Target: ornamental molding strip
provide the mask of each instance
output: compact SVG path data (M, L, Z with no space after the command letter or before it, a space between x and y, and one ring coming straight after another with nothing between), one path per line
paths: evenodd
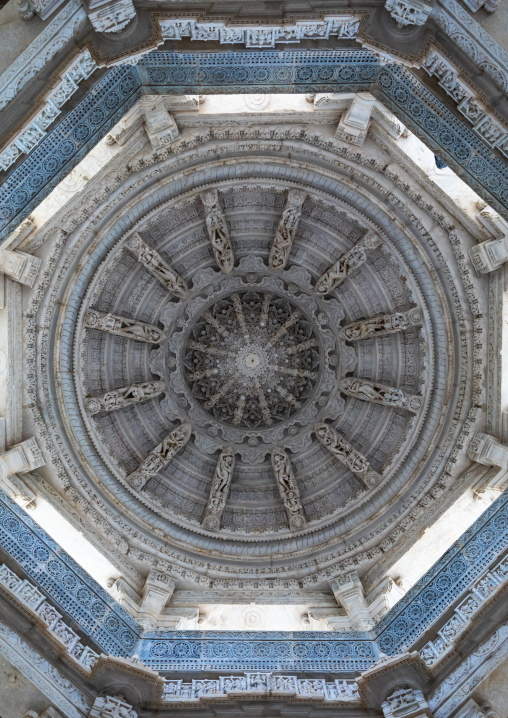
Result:
M508 158L508 130L498 121L494 119L482 102L478 100L475 93L463 81L459 80L459 71L453 66L451 62L436 50L432 49L427 55L423 62L422 66L430 76L436 76L439 80L439 84L456 103L458 111L472 124L474 129L483 140L492 147L498 148Z
M36 75L73 37L85 24L87 20L86 14L79 0L69 0L55 17L41 32L28 47L0 76L0 110L13 100L30 79Z
M395 20L399 28L410 26L420 26L425 24L433 9L433 3L425 2L421 0L386 0L385 5L386 9Z
M81 643L80 638L70 627L64 618L35 586L30 581L21 579L3 563L0 567L0 592L10 597L16 604L20 604L24 610L46 634L57 648L64 648L64 655L68 662L86 676L89 675L99 656L95 651Z
M299 21L294 24L245 26L241 24L229 25L225 21L215 22L208 22L192 18L171 18L158 20L165 40L181 40L185 38L201 41L214 41L223 44L243 44L247 48L259 49L274 48L276 43L298 43L304 40L327 40L331 37L351 39L356 38L361 18L357 15L346 14L335 16L327 16L322 20L305 20Z

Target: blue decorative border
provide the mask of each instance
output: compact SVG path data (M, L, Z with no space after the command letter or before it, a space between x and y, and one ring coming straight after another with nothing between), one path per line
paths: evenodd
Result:
M148 633L140 642L138 649L140 658L147 666L159 671L179 670L192 671L244 671L253 670L270 671L274 670L316 672L331 671L360 673L373 665L379 657L379 650L369 633L291 632L235 632L189 631L159 632Z
M83 569L22 509L0 489L0 545L4 552L14 559L33 583L45 593L53 604L76 623L82 631L94 641L104 652L125 657L132 655L142 631L132 617Z
M508 220L508 162L482 140L459 114L450 110L408 70L398 65L381 66L373 53L363 50L337 50L337 51L185 53L153 52L145 55L136 67L118 66L106 72L76 107L70 111L37 147L9 173L0 188L0 240L4 238L34 209L125 114L144 93L154 94L272 92L371 92L457 173L464 181Z
M380 650L388 654L397 654L409 649L419 640L440 615L444 613L448 608L508 546L508 490L506 490L472 525L385 616L374 628Z
M375 54L362 50L339 50L335 51L278 52L274 51L214 53L180 53L155 51L144 56L137 66L145 91L151 94L168 94L220 92L236 93L255 92L269 93L336 92L355 92L367 90L375 79L380 66Z
M92 88L76 107L67 114L31 153L8 174L0 189L0 240L12 232L68 174L127 112L142 95L140 80L135 70L128 66L120 66L108 71Z

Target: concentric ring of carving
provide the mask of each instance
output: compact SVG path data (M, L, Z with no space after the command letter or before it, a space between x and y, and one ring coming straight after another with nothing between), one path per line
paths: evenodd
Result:
M246 291L241 294L235 293L216 302L195 322L184 355L184 366L193 397L216 419L227 424L251 429L275 425L294 415L312 395L320 369L319 344L311 324L287 298L274 296L267 292Z

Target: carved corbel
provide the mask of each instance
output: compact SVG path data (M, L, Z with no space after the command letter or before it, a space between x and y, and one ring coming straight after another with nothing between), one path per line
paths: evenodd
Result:
M432 718L433 715L427 702L421 690L406 685L405 687L397 688L385 698L381 706L385 718Z
M12 497L16 499L20 499L22 504L25 509L31 508L35 505L36 495L17 474L23 474L45 465L44 459L35 438L31 438L12 447L0 455L0 486Z
M89 718L138 718L138 713L133 709L132 705L126 702L122 697L118 696L114 697L108 695L96 698L89 714Z
M345 377L339 383L340 391L349 396L363 401L388 407L405 409L412 413L416 413L421 408L422 400L419 396L412 395L400 389L361 378L351 377Z
M276 446L272 452L271 459L274 472L281 499L287 516L289 525L292 530L300 530L305 526L306 522L302 505L301 503L299 490L289 458L286 452Z
M203 203L205 211L205 219L210 241L218 267L225 273L229 273L233 269L234 263L234 256L230 240L229 233L225 217L220 206L218 193L217 190L209 190L201 194L201 199Z
M38 273L42 263L42 260L27 253L16 250L0 249L0 271L15 281L30 287L34 285Z
M84 315L84 326L89 329L94 329L105 332L128 339L154 344L160 344L165 337L164 332L155 326L144 322L123 317L109 313L104 313L89 308Z
M364 456L359 452L329 424L324 423L315 425L315 433L317 438L329 452L349 469L353 474L359 478L369 487L375 486L379 480L379 475L371 469L370 465Z
M188 291L187 285L177 272L172 269L167 262L164 261L158 252L150 247L141 237L138 233L134 233L129 239L126 244L127 248L145 268L165 286L168 291L178 298L186 298Z
M118 143L121 147L139 128L144 127L154 151L169 145L179 137L179 130L173 117L167 108L167 101L163 96L149 95L144 95L119 123L114 131L109 134L107 140L108 144Z
M354 97L353 101L341 118L335 133L335 137L358 146L362 146L367 136L372 114L376 101L374 97L367 93L359 93Z
M469 254L474 267L478 274L483 274L491 272L502 266L508 259L508 233L501 238L490 240L474 246L469 249Z
M505 471L508 470L508 446L503 444L493 437L482 432L477 432L471 441L468 451L468 457L472 460L486 466L495 466L499 467Z
M384 658L362 673L357 680L360 697L366 707L382 711L385 718L434 718L424 695L432 679L432 674L420 655L416 652L412 652Z
M374 626L374 622L365 599L362 584L356 572L352 572L346 576L339 579L335 579L330 582L330 586L339 605L345 608L350 626L352 630L365 631L369 630Z
M226 505L233 473L235 460L233 451L231 447L226 447L221 453L218 459L212 483L209 497L202 522L202 525L209 530L216 530L220 529L221 518Z
M147 481L152 477L157 475L174 457L185 445L190 438L192 429L191 425L187 423L182 423L175 429L158 445L151 451L143 462L139 465L138 469L127 477L128 482L132 488L141 491Z
M128 406L155 398L163 392L165 388L165 381L152 381L129 386L110 391L99 397L93 397L85 400L85 406L87 411L92 415L96 414L102 411L108 412L115 411Z
M272 245L269 256L269 266L275 270L283 269L287 263L301 214L303 204L306 197L306 192L293 189L289 190L286 202Z
M169 602L175 589L176 585L175 580L164 573L151 569L145 583L143 595L139 609L138 616L138 620L143 627L148 630L157 628L161 620L161 616L167 603Z

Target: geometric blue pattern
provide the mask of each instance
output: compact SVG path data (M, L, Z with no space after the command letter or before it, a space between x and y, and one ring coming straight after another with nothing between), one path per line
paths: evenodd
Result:
M368 51L338 50L334 51L299 51L277 52L273 51L221 53L179 53L154 51L144 56L138 64L137 69L146 92L150 94L165 93L174 94L195 93L198 86L200 93L217 92L218 87L229 93L260 92L264 93L297 92L356 92L368 89L374 80L380 66L374 54Z
M60 182L110 130L140 98L142 93L138 75L132 67L126 66L112 68L92 88L73 110L68 113L27 157L10 171L0 188L0 238L5 237L16 228Z
M162 671L178 670L183 671L217 671L274 670L316 672L331 671L338 672L351 671L359 673L372 666L379 657L378 648L369 633L288 632L178 631L163 632L157 631L148 634L139 642L138 653L144 663L155 670Z
M387 65L382 68L377 77L375 86L370 90L382 103L402 120L422 141L454 170L468 185L501 213L507 216L508 200L508 162L475 133L469 124L458 115L453 112L429 90L410 72L399 65Z
M134 619L82 568L20 507L0 489L0 546L7 555L16 562L26 575L49 599L53 605L76 623L78 627L106 653L127 657L132 655L141 631Z
M508 490L506 490L472 525L383 618L374 629L380 650L391 655L410 649L424 634L432 624L478 577L496 558L508 548Z
M503 216L508 219L508 162L478 136L461 116L449 109L408 70L397 64L381 66L374 54L365 50L325 51L175 53L155 51L144 56L136 67L116 65L99 79L75 108L66 114L37 147L11 170L0 188L0 239L6 237L103 137L116 124L144 93L190 93L297 92L301 93L370 91L418 136L430 149L447 163L460 177Z
M328 671L358 673L372 665L382 652L393 655L412 649L441 614L464 593L486 568L508 548L508 489L498 498L370 632L331 633L327 632L262 632L156 631L145 633L129 614L40 527L29 515L0 490L0 545L5 553L47 597L51 602L105 653L122 656L138 654L148 666L161 671L287 670L313 672Z

